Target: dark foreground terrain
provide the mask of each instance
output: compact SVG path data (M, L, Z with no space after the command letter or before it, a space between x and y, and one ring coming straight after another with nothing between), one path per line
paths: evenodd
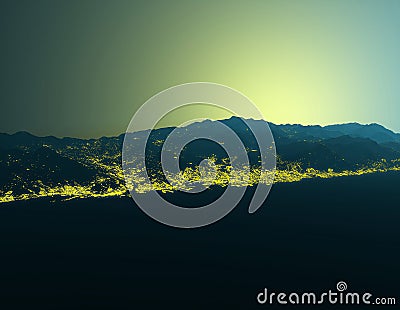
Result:
M321 180L308 180L298 183L274 185L265 206L252 215L247 214L246 201L222 220L208 227L192 230L174 229L155 222L138 209L130 198L118 199L93 199L56 202L40 200L2 204L0 208L0 309L126 309L173 308L229 309L270 308L256 304L256 295L265 287L274 292L334 291L338 280L347 282L349 291L370 292L376 297L395 296L400 303L400 190L400 173L390 173ZM348 309L346 306L325 306L307 306L306 309ZM384 308L396 309L398 305ZM274 308L289 308L278 305Z

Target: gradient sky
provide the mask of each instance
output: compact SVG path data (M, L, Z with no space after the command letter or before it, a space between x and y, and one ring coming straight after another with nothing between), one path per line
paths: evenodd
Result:
M118 134L124 132L135 110L151 96L168 87L178 84L196 81L207 81L224 84L242 92L255 102L269 121L276 123L326 124L358 121L362 123L376 122L400 133L400 1L322 1L65 1L0 1L0 27L1 97L0 132L12 132L26 130L39 135L94 137Z

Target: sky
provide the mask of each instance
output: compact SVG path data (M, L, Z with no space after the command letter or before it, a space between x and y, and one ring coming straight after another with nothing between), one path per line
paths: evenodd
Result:
M264 1L72 1L0 1L0 72L1 89L0 132L12 133L23 130L39 135L69 136L85 138L116 135L125 131L134 112L149 98L166 88L188 82L205 81L223 84L238 90L251 99L259 107L266 120L274 123L327 124L351 122L378 123L400 133L400 1L383 0L335 1ZM216 117L210 109L209 118Z

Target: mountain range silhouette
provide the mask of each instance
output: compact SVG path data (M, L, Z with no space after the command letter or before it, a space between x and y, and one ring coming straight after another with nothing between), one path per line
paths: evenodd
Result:
M97 139L57 138L52 136L38 137L26 132L18 132L14 134L0 134L0 191L4 193L11 190L15 193L23 193L36 190L38 180L47 187L65 184L74 185L87 185L101 178L103 186L113 188L123 181L120 177L114 177L121 164L121 152L124 134L114 137L104 137ZM387 164L400 158L400 135L378 124L365 125L353 123L324 126L305 126L297 124L279 125L268 123L274 137L277 154L277 169L283 169L294 162L302 169L312 168L320 170L333 169L337 171L356 169L370 165L377 162ZM212 128L218 121L209 120L178 128L171 127L151 130L148 146L150 169L158 169L159 158L163 141L175 128L178 135L185 135L186 130L204 130L205 126ZM191 143L183 149L180 160L182 167L196 165L203 159L212 156L220 160L227 156L225 152L219 145L205 140L199 140ZM234 117L220 121L234 130L246 146L251 163L255 164L259 158L258 146L254 138L241 118ZM268 130L266 121L261 120L245 120L252 124L256 131L264 132ZM140 139L145 132L130 133Z

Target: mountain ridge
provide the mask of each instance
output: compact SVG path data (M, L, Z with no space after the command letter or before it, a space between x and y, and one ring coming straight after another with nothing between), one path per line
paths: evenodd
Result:
M20 132L13 134L0 134L0 202L46 195L58 195L66 197L102 197L110 195L126 195L124 176L121 165L122 161L122 147L126 134L112 137L102 137L97 139L59 138L53 136L39 137L26 132ZM319 177L323 178L336 176L355 175L379 171L400 170L400 146L398 135L378 124L366 125L357 124L329 125L328 129L322 126L280 125L269 123L269 128L273 134L276 148L276 182L291 182L312 177ZM187 127L170 127L130 133L136 139L143 139L149 133L146 149L146 168L154 175L159 175L160 152L164 141L175 128L178 135L183 137L188 132L202 135L206 126L212 130L218 121L190 123ZM181 169L195 171L204 158L215 158L216 164L225 165L222 169L226 169L230 162L226 160L226 152L218 145L202 138L185 146L179 156ZM264 120L245 120L235 117L219 121L233 130L244 144L250 164L257 169L261 158L259 147L246 122L252 123L251 127L258 134L263 134L268 128ZM156 182L161 189L168 190L162 176Z
M391 136L392 140L388 141L376 141L379 142L391 142L395 141L400 143L400 133L395 132L378 123L371 123L363 124L356 122L338 123L326 125L305 125L298 123L287 123L277 124L263 120L250 119L245 120L253 122L264 122L268 123L270 127L285 129L286 128L303 128L304 130L311 129L327 130L333 133L344 135L351 135L348 131L355 132L354 127L358 128L369 128L373 127L379 130L383 130L387 134ZM39 138L45 138L61 140L65 139L70 140L81 140L88 141L120 137L125 135L125 133L121 133L116 135L109 135L96 138L83 138L66 136L64 137L59 137L51 135L36 135L25 130L12 133L0 133L0 141L5 136L21 136ZM231 118L219 120L204 120L199 122L195 122L188 125L199 124L206 122L221 121L226 121L230 119L240 118L241 117L232 116ZM166 126L168 127L158 128L154 130L172 128L179 128L174 126ZM145 132L151 130L149 129L138 131L141 132ZM353 127L353 129L349 129L349 127ZM353 136L360 136L356 134Z
M383 158L392 160L400 157L400 134L395 133L376 123L365 125L354 123L337 124L324 126L292 124L278 125L261 120L248 119L244 121L254 124L253 129L262 133L268 129L265 124L268 124L274 138L278 156L284 160L296 160L295 153L298 161L310 161L309 166L321 161L318 157L323 157L327 156L332 160L341 161L336 163L337 168L347 160L351 159L351 162L345 165L355 167L357 159L361 160L360 165ZM119 160L123 141L126 134L112 137L103 137L96 139L83 139L66 137L60 138L52 136L39 137L23 131L12 134L0 134L0 149L3 153L7 150L18 148L29 150L48 146L64 156L71 158L83 157L80 150L85 150L85 156L100 156L104 153L109 153ZM172 130L176 129L178 133L184 135L186 129L190 128L201 131L204 126L213 126L217 121L208 120L189 124L184 127L169 127L157 129L152 131L146 130L128 134L140 137L146 133L152 133L149 137L151 141L164 140ZM257 147L256 142L246 133L247 127L240 116L219 121L234 129L238 135L245 139L249 148ZM329 163L325 159L325 164L319 168L326 168ZM318 152L324 152L324 156Z

